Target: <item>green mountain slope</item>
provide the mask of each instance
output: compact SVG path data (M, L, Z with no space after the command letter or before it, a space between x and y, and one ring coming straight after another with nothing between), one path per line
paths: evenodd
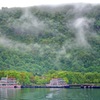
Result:
M50 6L42 6L26 8L2 8L2 10L0 10L0 70L14 70L27 71L32 72L39 75L50 70L61 70L72 71L89 72L89 71L93 72L95 71L100 72L100 7L99 5L79 4L74 4L76 5L72 5Z

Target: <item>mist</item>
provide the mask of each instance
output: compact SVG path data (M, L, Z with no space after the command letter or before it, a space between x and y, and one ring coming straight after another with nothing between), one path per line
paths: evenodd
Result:
M92 35L90 33L90 25L94 23L94 19L92 18L88 19L90 18L85 17L83 12L87 12L91 10L93 6L92 5L82 4L73 4L69 5L66 6L64 5L58 6L41 6L36 8L43 13L44 12L52 14L50 15L54 14L55 15L57 13L64 12L62 11L66 12L65 20L69 13L69 15L75 15L68 21L66 21L66 25L69 26L70 29L73 30L75 36L74 39L70 39L70 38L65 41L64 42L61 48L57 52L55 48L55 51L59 56L65 54L67 54L67 49L73 49L74 46L87 47L91 47L91 46L88 41L88 35ZM45 30L51 31L50 32L51 35L52 33L55 38L55 36L58 37L62 36L67 37L57 29L52 29L54 28L50 26L54 26L58 25L59 27L59 22L55 22L54 24L53 20L41 20L33 14L32 13L30 8L25 8L22 10L22 14L19 18L12 21L10 17L8 20L8 26L15 31L13 32L20 35L21 33L22 35L29 34L29 35L32 34L35 36L37 36L41 34L45 35ZM0 37L0 43L5 46L3 47L14 48L19 48L19 50L28 51L32 51L32 48L36 48L34 46L34 44L38 44L39 48L41 47L40 52L42 55L44 51L45 53L44 49L42 49L43 45L40 44L42 43L35 43L33 42L28 45L26 43L22 43L12 40L11 40L4 36L5 37ZM52 46L45 44L44 44L44 48L48 46L51 50L53 47L53 43ZM42 54L41 52L42 51Z
M87 37L90 32L89 33L90 27L89 25L93 24L94 20L95 19L89 19L85 17L80 17L82 18L78 18L74 21L73 26L75 28L76 32L75 31L76 41L77 43L82 46L82 45L85 46L90 46L90 44L88 42Z
M22 34L31 34L38 35L42 33L42 31L46 28L46 24L45 26L44 21L40 21L38 18L33 15L31 14L33 13L31 13L29 8L25 8L21 11L23 11L23 13L20 18L15 20L11 23L9 21L9 27L12 27L14 29L15 33Z
M41 46L39 44L35 43L36 44L31 44L27 45L27 44L16 41L10 39L5 36L0 36L0 45L6 48L12 49L13 50L21 52L34 52L34 50L39 49Z
M52 69L57 70L82 71L82 70L86 71L89 65L90 66L98 66L99 64L99 43L100 45L99 38L99 32L100 27L99 23L100 17L99 13L100 11L100 7L95 5L89 4L67 4L69 5L49 6L40 6L21 8L5 8L0 11L0 41L2 65L3 67L5 63L7 67L8 66L7 62L3 63L5 59L5 61L9 61L10 66L15 69L20 68L18 69L23 69L23 68L28 71L34 71L36 74L39 70L41 74L41 70L43 72L42 73ZM11 60L13 61L13 65L10 63L8 55L6 59L3 58L8 51L7 50L11 51L12 59L15 58L12 56L16 55L14 56L18 58L16 62L15 60L17 59ZM18 53L22 54L23 55L19 57ZM93 69L91 67L89 70Z

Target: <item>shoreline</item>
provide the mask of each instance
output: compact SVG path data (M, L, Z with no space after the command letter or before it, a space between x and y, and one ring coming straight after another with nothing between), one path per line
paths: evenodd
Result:
M86 89L84 88L88 89L89 88L93 88L100 89L100 86L97 86L93 85L95 86L89 85L73 85L61 86L52 86L40 85L33 85L35 86L29 85L22 85L21 88L71 88L71 89L75 88Z

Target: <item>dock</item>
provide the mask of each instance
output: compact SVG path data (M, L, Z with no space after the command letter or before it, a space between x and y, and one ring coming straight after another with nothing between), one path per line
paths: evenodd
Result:
M100 89L100 86L97 86L89 84L70 84L66 86L53 86L39 85L33 85L35 86L28 85L24 85L26 86L22 85L21 88L66 88L75 89L73 88L80 89L90 89L88 88L92 89L90 88L99 89Z
M37 86L21 86L21 88L70 88L70 86L47 86L43 85L45 86L35 85Z
M97 86L93 84L70 84L70 88L80 88L84 89L87 88L85 89L92 88L98 88L96 89L100 88L100 86Z

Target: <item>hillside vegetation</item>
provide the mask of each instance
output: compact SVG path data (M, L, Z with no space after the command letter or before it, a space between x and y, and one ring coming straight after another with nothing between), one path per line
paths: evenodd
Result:
M48 83L49 83L52 78L62 78L66 83L71 84L88 84L86 83L90 84L94 84L100 86L100 73L96 72L89 72L83 73L79 72L63 71L59 71L51 70L42 75L43 76L33 75L33 74L29 72L22 71L8 70L10 71L5 70L7 71L0 71L0 79L1 77L16 78L16 80L17 80L19 84L24 85L44 85Z
M0 11L0 70L9 70L26 71L34 73L36 75L40 75L47 72L51 70L73 71L86 72L100 72L100 5L80 4L74 4L72 5L50 6L37 6L26 8L2 8Z

